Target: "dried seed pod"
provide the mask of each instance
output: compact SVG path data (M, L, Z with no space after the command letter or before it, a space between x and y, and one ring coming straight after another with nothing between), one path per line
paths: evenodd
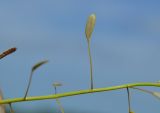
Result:
M6 56L16 51L17 49L14 47L15 48L11 48L7 50L0 54L0 59L4 58Z
M96 15L95 14L91 14L88 18L88 19L85 30L86 37L89 42L90 39L95 25L96 19Z

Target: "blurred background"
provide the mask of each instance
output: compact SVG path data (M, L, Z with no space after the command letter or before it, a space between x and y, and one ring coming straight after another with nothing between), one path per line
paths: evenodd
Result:
M17 51L13 54L8 56L0 61L0 88L2 89L5 99L10 98L23 97L26 89L31 68L34 64L42 60L48 59L49 63L43 66L35 72L29 92L28 96L47 95L54 93L54 89L52 85L55 82L60 82L64 85L58 88L59 93L84 89L88 89L90 84L89 67L89 61L87 51L87 44L84 31L87 18L92 13L96 13L97 19L91 42L91 50L93 59L94 77L94 84L96 88L136 82L157 82L160 78L160 16L160 9L159 5L160 1L156 0L136 0L132 1L126 0L99 0L101 1L93 0L30 0L24 1L16 0L12 1L0 0L0 52L12 47L17 47ZM126 89L114 91L69 97L60 99L66 113L128 113L128 106ZM131 90L132 98L131 103L133 111L137 113L160 113L160 101L153 97L135 90ZM47 113L59 112L55 100L42 100L44 101L39 101L16 103L12 105L16 113L21 112L29 112L34 113L38 112ZM147 89L160 91L160 88L146 88Z

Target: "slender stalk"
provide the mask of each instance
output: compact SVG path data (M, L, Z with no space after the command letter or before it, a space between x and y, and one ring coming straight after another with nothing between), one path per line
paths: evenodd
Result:
M6 104L19 102L32 101L40 100L53 99L61 98L71 96L86 94L90 93L103 92L122 89L129 87L130 88L141 86L149 86L156 87L160 87L160 83L155 83L145 82L142 82L138 83L124 84L122 85L114 86L102 88L96 88L92 90L89 89L85 90L81 90L69 92L63 93L54 94L53 96L53 94L51 95L40 96L26 97L25 101L24 98L16 98L10 99L0 100L0 104Z
M61 113L64 113L64 109L61 103L57 97L56 102L60 109Z
M30 86L32 79L33 74L35 70L36 70L40 67L48 62L48 60L43 60L45 61L41 61L35 64L32 68L29 79L28 85L24 96L24 101L26 99Z
M144 92L151 94L153 94L153 92L148 90L143 89L135 87L131 88L134 89L136 89L141 91Z
M129 113L131 112L131 100L129 88L127 86L127 90L128 100L128 109L129 107L128 111L129 109Z
M11 103L9 103L10 111L10 113L14 113L14 111Z
M55 94L57 94L57 90L56 86L54 86L55 92Z
M28 84L27 87L24 97L24 101L26 98L31 84L33 73L33 71L31 71Z
M92 59L90 45L90 40L87 40L88 44L88 52L90 63L90 80L91 84L90 82L90 87L92 90L94 86L93 85L93 70Z
M64 113L64 110L62 105L59 99L57 97L56 101L57 105L58 105L61 112L62 113ZM54 84L55 92L55 96L57 93L57 88L56 84ZM58 85L58 84L57 83L57 85Z

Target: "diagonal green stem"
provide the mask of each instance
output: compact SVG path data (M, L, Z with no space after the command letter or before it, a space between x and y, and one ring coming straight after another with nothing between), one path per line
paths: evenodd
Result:
M90 79L91 85L90 83L90 88L93 89L93 70L92 59L90 45L90 40L87 40L88 44L88 52L90 63Z
M153 92L148 90L143 89L135 87L131 88L134 89L136 89L146 93L153 94Z
M64 93L56 94L41 96L26 97L25 101L24 98L18 98L8 99L2 100L1 99L0 104L6 104L19 102L32 101L40 100L53 99L61 98L65 97L78 95L85 94L100 92L110 91L114 90L123 89L129 87L129 88L141 86L149 86L156 87L160 87L160 83L143 82L138 83L134 83L121 85L108 87L102 88L97 88L90 90L92 89L82 90L81 90L69 92Z
M60 109L61 113L64 113L64 109L61 103L57 97L56 102Z

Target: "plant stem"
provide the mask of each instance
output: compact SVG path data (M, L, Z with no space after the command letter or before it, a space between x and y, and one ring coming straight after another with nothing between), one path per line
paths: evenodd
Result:
M75 91L63 93L54 94L50 95L40 96L26 97L25 101L24 98L18 98L8 99L2 100L1 99L0 104L6 104L19 102L32 101L40 100L53 99L61 98L71 96L85 94L91 93L102 92L115 90L122 89L129 87L130 88L140 86L147 86L160 87L160 83L143 82L138 83L134 83L121 85L108 87L102 88L97 88L90 90L92 89L82 90Z
M32 70L29 78L29 80L28 84L24 97L24 101L26 99L30 86L32 79L33 72Z
M54 86L55 92L55 94L57 94L57 90L56 86Z
M61 103L57 97L56 102L60 109L61 113L64 113L64 109L62 105L61 104Z
M153 94L153 92L148 90L143 89L135 87L131 88L134 89L136 89L141 91L144 92L151 94Z
M14 111L11 103L9 103L10 111L10 113L14 113Z
M91 85L90 83L90 88L93 89L93 70L92 59L90 45L90 40L87 40L88 44L88 52L90 63L90 79Z
M127 87L128 100L129 113L131 112L131 101L129 88Z

